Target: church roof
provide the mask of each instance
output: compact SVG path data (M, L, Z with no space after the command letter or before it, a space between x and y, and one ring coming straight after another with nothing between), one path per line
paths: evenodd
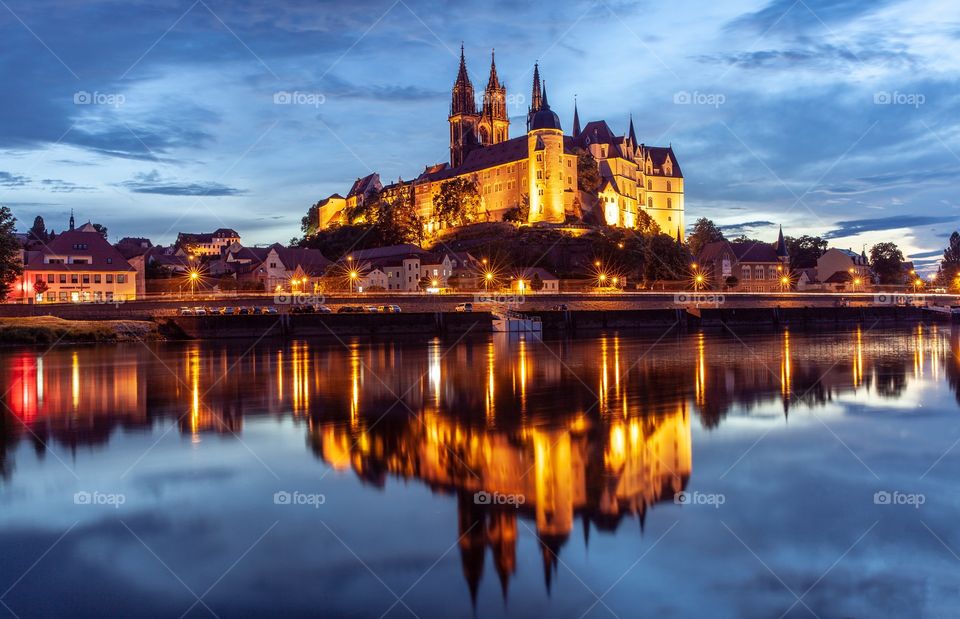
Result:
M444 166L439 169L435 166L429 168L417 179L434 181L445 179L495 166L501 165L526 159L529 155L528 151L527 136L522 136L484 147L473 149L467 156L462 164L457 167Z
M724 240L707 244L701 251L698 257L698 262L705 263L713 262L727 252L733 255L737 262L764 263L777 263L778 259L774 246L768 243L753 241L742 241L732 242Z

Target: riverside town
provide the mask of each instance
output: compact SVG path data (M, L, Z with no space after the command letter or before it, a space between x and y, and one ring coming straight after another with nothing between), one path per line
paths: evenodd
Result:
M680 11L643 3L584 0L511 4L173 0L160 4L7 0L0 18L8 92L0 122L0 597L0 617L169 617L662 618L955 617L960 460L960 102L960 14L936 0L691 3Z

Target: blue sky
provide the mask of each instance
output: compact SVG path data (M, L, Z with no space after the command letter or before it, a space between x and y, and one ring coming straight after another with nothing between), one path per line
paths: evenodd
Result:
M894 239L908 256L931 260L960 225L957 179L960 172L960 5L929 0L755 0L655 2L557 0L553 3L412 1L220 0L3 0L0 4L1 58L5 95L0 101L0 202L10 206L25 228L40 213L52 228L63 229L72 207L80 219L104 223L114 237L138 234L166 244L179 232L235 227L249 244L285 241L299 233L299 220L310 204L336 191L344 193L355 178L377 170L385 180L415 177L426 164L447 160L447 111L461 40L465 43L471 77L479 90L486 83L490 48L496 47L498 71L511 96L512 137L521 133L534 61L539 60L552 105L569 131L576 93L582 120L604 119L622 133L632 112L640 141L673 145L686 177L688 223L704 215L737 232L772 240L780 223L787 234L823 234L836 246L856 248ZM293 103L276 103L278 92L298 93Z

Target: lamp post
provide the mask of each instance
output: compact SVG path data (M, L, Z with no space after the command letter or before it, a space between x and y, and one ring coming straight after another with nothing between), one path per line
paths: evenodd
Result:
M350 287L350 292L353 293L354 289L354 283L358 277L358 273L354 270L349 271Z
M194 298L196 295L196 285L199 278L199 273L195 270L190 272L189 276L191 285L191 294Z

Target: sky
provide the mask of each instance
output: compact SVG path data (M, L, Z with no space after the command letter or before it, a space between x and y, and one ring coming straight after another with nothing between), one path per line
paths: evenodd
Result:
M575 94L582 122L605 119L616 133L625 133L631 113L641 143L673 146L685 176L687 223L708 216L728 232L773 241L780 224L787 235L822 234L836 247L859 249L892 240L915 262L931 266L960 222L960 93L960 3L928 0L692 0L681 2L594 0L513 1L317 0L0 0L0 59L5 96L0 99L0 203L10 207L24 230L41 214L50 229L66 228L69 214L107 226L111 240L134 235L169 244L179 233L234 227L248 244L284 242L300 234L300 220L310 205L335 192L345 194L353 180L376 170L385 182L416 177L426 165L448 160L448 101L463 42L472 81L479 92L487 82L491 49L495 47L498 72L508 91L511 137L522 135L534 62L539 61L551 105L570 132Z

